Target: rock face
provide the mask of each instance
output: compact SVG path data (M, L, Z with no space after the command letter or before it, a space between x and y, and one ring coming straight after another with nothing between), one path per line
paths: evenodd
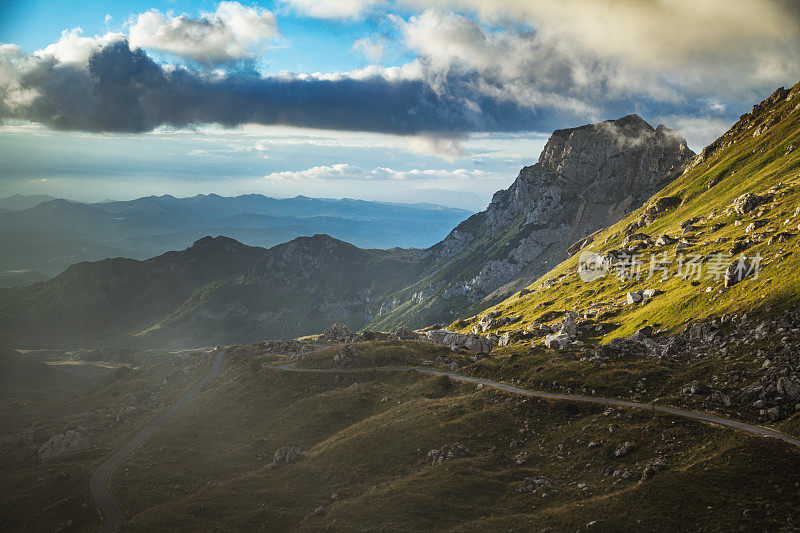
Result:
M62 434L56 435L43 444L38 451L39 460L46 461L55 460L67 455L88 449L92 446L92 442L90 438L77 430L69 430Z
M424 280L406 291L393 295L394 309L378 317L372 324L379 329L398 324L400 315L413 326L452 320L452 313L475 310L520 290L533 279L564 259L571 244L573 252L586 244L585 238L597 230L617 222L622 216L635 209L682 172L694 155L679 135L663 126L653 127L635 114L618 119L554 132L535 165L523 168L510 188L496 193L487 209L463 222L443 241L426 251L427 259L440 267L436 279ZM656 203L655 210L662 211L674 206L680 199L666 198ZM492 246L505 237L510 228L519 226L518 230L508 246ZM407 312L414 305L413 317Z

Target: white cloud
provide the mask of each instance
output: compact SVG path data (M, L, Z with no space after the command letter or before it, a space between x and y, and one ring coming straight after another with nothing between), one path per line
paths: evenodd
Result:
M372 171L371 175L379 179L406 181L409 180L471 180L489 178L495 178L493 174L481 170L473 169L456 169L452 170L442 169L414 169L403 171L382 167L378 167Z
M719 116L692 116L671 115L667 116L659 117L659 121L682 135L686 140L689 147L694 151L699 153L702 149L720 136L729 129L735 121L735 119L720 118Z
M54 59L61 64L86 65L91 55L113 42L124 39L124 35L117 33L108 33L102 36L86 37L82 36L83 30L79 27L62 31L60 39L44 48L35 52L37 56L45 59L50 58Z
M586 83L611 83L622 89L631 84L649 89L646 79L655 75L671 74L673 84L697 91L732 93L752 98L748 91L795 80L800 74L796 51L800 48L800 7L796 2L776 0L685 0L656 1L621 0L405 0L407 4L428 9L432 7L471 11L488 24L509 27L508 22L526 24L536 32L524 38L547 44L574 58L596 58L605 72L605 80L590 69L586 71ZM454 48L452 43L445 43L445 53L474 53L474 49ZM494 56L504 63L520 63L515 56ZM474 34L461 37L476 42L481 36ZM484 54L477 53L476 60L483 61ZM575 65L572 74L580 81Z
M327 166L317 166L301 171L285 171L272 173L264 177L267 181L276 182L286 181L290 182L309 181L318 181L348 179L358 179L364 177L364 172L359 168L349 164L344 163Z
M384 0L280 0L280 2L286 5L295 12L304 15L316 18L333 19L350 19L357 18L363 15L367 12L384 3Z
M423 154L434 155L447 160L452 161L458 158L468 157L469 155L462 145L459 138L455 138L438 135L427 134L420 135L409 137L407 141L409 151Z
M308 181L321 182L343 180L390 181L424 181L433 182L441 180L448 180L463 181L489 178L496 179L496 174L477 169L421 169L399 170L383 167L376 167L371 171L367 172L356 166L344 163L327 166L316 166L305 170L276 172L264 176L265 180L272 183L288 182L293 183Z
M380 63L382 60L385 53L385 46L383 42L374 38L360 38L353 45L353 50L360 53L369 61L373 63Z
M262 52L268 47L270 41L278 36L277 22L273 13L266 9L254 7L246 7L237 2L226 1L218 3L215 13L203 13L195 19L186 15L174 16L154 9L140 14L129 26L129 41L132 48L141 47L165 52L205 64L225 63L234 62L248 58L250 54Z

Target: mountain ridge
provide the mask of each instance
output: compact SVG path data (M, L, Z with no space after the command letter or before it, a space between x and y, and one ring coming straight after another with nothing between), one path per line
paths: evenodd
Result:
M190 247L142 261L110 260L73 267L50 282L27 289L0 291L0 311L10 318L14 300L31 310L17 328L33 327L20 337L35 339L37 326L55 343L59 333L82 331L85 342L113 336L133 342L211 343L303 335L322 329L330 322L344 322L354 328L388 329L403 325L415 327L452 318L454 314L489 305L500 287L527 284L529 277L548 268L548 262L560 259L574 240L617 220L640 204L686 165L693 154L682 138L661 126L654 128L637 116L632 116L558 131L544 147L538 163L523 168L509 189L496 192L488 208L457 225L444 240L426 249L363 249L323 234L298 238L267 249L248 247L226 237L197 239ZM158 210L174 198L150 197L139 201ZM57 328L58 309L70 315L71 328ZM106 211L122 215L131 205L105 206ZM5 338L15 338L13 326L4 332ZM84 308L90 318L78 326ZM161 299L160 305L143 301L148 298Z
M385 329L403 324L416 327L435 322L449 322L455 316L496 302L504 296L517 290L561 260L574 242L616 221L628 212L638 207L655 192L680 174L694 156L682 137L662 125L654 128L634 113L615 120L557 130L543 148L538 163L524 167L508 189L497 191L487 209L462 222L444 240L425 251L434 261L445 262L434 273L409 290L393 296L369 327Z

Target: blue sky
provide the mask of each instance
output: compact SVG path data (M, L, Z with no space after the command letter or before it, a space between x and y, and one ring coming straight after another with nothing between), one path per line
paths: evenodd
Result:
M248 193L342 197L442 203L479 210L497 189L510 185L521 166L533 164L552 129L615 118L636 111L652 124L663 123L683 134L697 151L778 86L794 84L799 76L800 25L797 2L774 0L679 0L645 3L628 0L496 0L488 3L475 0L278 0L274 2L152 1L0 1L0 195L45 193L88 201L153 194Z

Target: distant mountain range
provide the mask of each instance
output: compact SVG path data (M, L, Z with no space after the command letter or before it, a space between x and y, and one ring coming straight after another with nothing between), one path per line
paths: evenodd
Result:
M31 208L41 203L48 201L54 200L57 198L47 195L21 195L17 194L12 196L4 198L0 198L0 210L22 210Z
M343 322L354 328L390 328L401 324L415 327L453 319L489 305L539 276L566 257L570 244L621 219L682 173L694 156L680 135L661 126L655 129L635 114L620 119L554 132L536 165L524 168L509 189L497 192L488 208L456 226L445 239L425 249L366 250L327 235L300 238L267 249L247 246L229 237L202 238L183 251L167 253L145 261L114 259L74 265L48 282L20 288L0 290L0 341L12 344L130 344L187 345L248 342L268 338L287 338L320 331L331 322ZM388 216L406 229L444 222L453 212L434 206L400 206L354 201L321 201L301 197L281 201L253 195L227 199L212 195L185 199L152 197L126 202L86 205L60 201L46 202L30 210L0 216L0 221L15 220L22 229L64 220L61 230L81 235L101 225L111 234L133 227L143 232L161 230L159 238L210 215L240 229L268 220L273 229L285 219L280 213L360 221L371 218L381 232Z
M287 199L277 199L255 194L227 198L212 194L185 198L169 196L151 196L129 201L112 201L89 204L42 196L14 196L0 200L0 287L19 285L52 277L74 263L114 257L148 258L169 250L182 249L205 235L225 235L250 245L270 246L299 237L324 233L366 248L424 248L438 241L471 213L465 210L429 204L397 204L347 199L315 199L301 196Z

